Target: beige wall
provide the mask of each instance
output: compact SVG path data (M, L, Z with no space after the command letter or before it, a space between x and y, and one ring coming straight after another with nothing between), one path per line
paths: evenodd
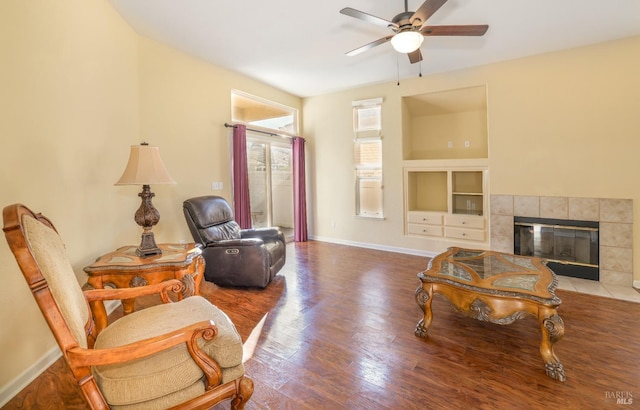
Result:
M0 65L0 181L0 208L19 201L51 217L63 237L80 282L86 281L82 269L99 255L120 246L139 243L141 231L132 218L139 204L139 187L113 185L123 171L131 145L146 141L159 147L166 165L177 185L153 186L154 202L161 214L161 221L154 230L158 242L190 240L180 205L186 197L212 194L211 181L224 182L224 190L216 193L229 197L231 190L229 132L222 124L231 120L230 89L237 89L297 108L301 106L301 99L247 78L218 68L138 36L120 17L106 0L69 0L45 1L3 0L0 4L0 49L3 53ZM0 262L3 278L0 317L0 402L30 374L29 368L55 349L55 343L7 246L0 244Z
M107 2L102 0L29 1L5 0L0 3L0 48L2 55L0 66L0 180L0 208L19 201L51 217L65 240L76 272L82 277L82 269L100 253L136 234L129 213L122 210L134 204L126 189L112 186L126 163L127 146L137 142L139 133L138 96L138 67L136 35L119 17ZM4 386L53 347L55 343L6 244L1 244L0 249L3 288L0 315L0 386Z
M486 111L477 110L454 113L414 116L410 128L415 131L415 135L411 134L411 147L410 154L406 159L437 159L446 158L450 159L475 158L487 158L487 115ZM465 142L469 142L469 148L464 148ZM452 143L452 150L448 146L448 142ZM403 129L404 135L408 134Z
M231 122L231 90L235 89L295 108L301 109L301 99L235 73L211 65L142 37L139 42L140 54L140 102L141 139L160 147L165 164L178 184L153 188L156 193L154 203L161 213L161 217L181 222L163 225L162 221L154 231L169 238L191 240L191 236L184 221L182 202L186 199L195 196L216 194L232 199L230 139L231 129L224 126L225 122ZM223 182L223 191L211 191L211 182Z
M638 116L640 95L640 36L602 44L408 80L359 88L339 93L308 98L304 101L305 136L311 138L314 154L313 181L309 190L316 199L309 230L317 237L338 242L373 244L382 247L432 251L444 250L446 243L434 240L404 237L403 230L402 126L413 126L401 109L403 96L486 84L488 93L489 187L492 194L619 198L633 198L635 219L640 221L640 185L635 181L640 172L640 122ZM351 101L383 96L384 204L386 220L382 221L358 219L354 215L354 190L351 154L352 150ZM634 279L640 279L640 257L634 260ZM635 224L634 241L640 243L640 224Z

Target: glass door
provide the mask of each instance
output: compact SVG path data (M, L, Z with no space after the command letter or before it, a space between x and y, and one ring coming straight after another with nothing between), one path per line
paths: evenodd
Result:
M294 215L293 208L293 185L292 148L289 141L285 141L280 138L268 138L247 134L247 153L249 177L249 187L252 224L254 228L277 226L284 232L287 239L293 238Z

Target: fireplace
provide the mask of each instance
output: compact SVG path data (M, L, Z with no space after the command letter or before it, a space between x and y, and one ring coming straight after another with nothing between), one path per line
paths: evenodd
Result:
M559 275L599 281L599 222L587 221L524 217L514 216L514 254L540 257L548 260L547 266Z
M536 196L491 194L489 210L490 220L490 244L491 250L507 253L514 253L514 217L551 218L573 221L595 221L599 223L598 275L600 283L628 286L634 285L633 274L634 269L633 210L633 199ZM636 287L640 289L640 281L636 281Z

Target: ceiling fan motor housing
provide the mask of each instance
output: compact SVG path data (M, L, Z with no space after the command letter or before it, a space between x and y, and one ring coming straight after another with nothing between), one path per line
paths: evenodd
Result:
M410 29L414 29L414 25L412 23L410 19L415 13L407 11L397 15L392 19L392 23L397 26L389 25L395 32L400 32L405 31ZM415 19L415 22L421 23L419 19Z

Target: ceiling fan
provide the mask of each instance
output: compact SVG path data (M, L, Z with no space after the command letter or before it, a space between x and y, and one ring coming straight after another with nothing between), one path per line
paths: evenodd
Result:
M379 26L390 28L394 33L355 49L345 54L353 56L379 45L390 41L396 51L407 54L411 63L416 63L422 60L420 49L424 36L481 36L485 34L489 25L449 25L429 26L424 23L448 0L427 0L414 12L408 11L408 0L404 0L405 11L395 16L391 21L348 7L342 9L339 13L372 23Z

